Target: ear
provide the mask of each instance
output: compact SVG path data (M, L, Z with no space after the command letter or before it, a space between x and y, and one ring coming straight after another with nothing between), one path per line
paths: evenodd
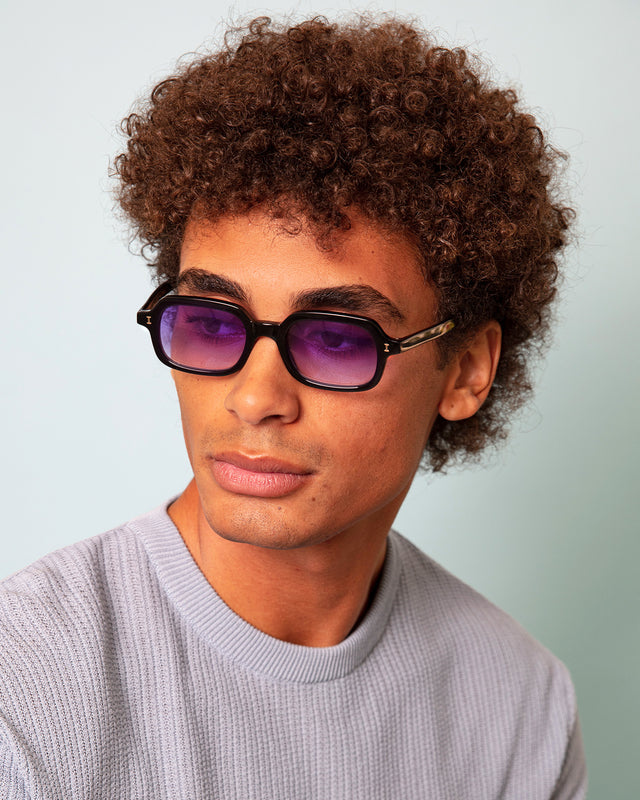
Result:
M441 416L450 421L455 421L469 418L478 411L488 394L495 376L499 360L501 344L501 327L497 321L491 320L483 326L454 358L447 368L448 375L438 409Z

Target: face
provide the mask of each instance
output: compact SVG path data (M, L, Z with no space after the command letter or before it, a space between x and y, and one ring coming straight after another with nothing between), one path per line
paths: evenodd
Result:
M434 342L389 358L382 378L374 388L361 392L339 392L302 385L289 374L273 340L260 337L242 370L229 376L200 376L174 371L186 444L204 517L214 533L228 540L275 548L297 548L324 542L337 536L386 533L412 481L442 396L448 371L438 369ZM180 292L231 301L243 306L253 319L278 322L302 308L358 314L374 318L391 337L399 338L436 324L434 298L406 241L391 238L370 223L353 216L351 230L340 235L332 252L320 252L311 236L286 234L266 214L254 213L214 223L193 223L187 228L181 256Z

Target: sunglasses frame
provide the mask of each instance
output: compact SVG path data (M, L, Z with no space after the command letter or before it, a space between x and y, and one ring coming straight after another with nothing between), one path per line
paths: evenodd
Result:
M438 338L452 329L455 324L451 319L399 339L389 337L375 320L365 317L344 313L314 310L295 312L280 323L253 320L241 306L228 301L188 295L167 295L175 289L173 283L169 280L156 288L137 313L137 323L147 328L150 334L155 353L161 362L173 369L188 373L206 376L225 376L239 371L245 364L258 338L267 337L275 341L282 359L289 373L302 384L310 387L347 392L364 391L372 388L380 381L389 356L405 352L415 347ZM300 319L321 319L354 323L372 334L377 353L377 364L375 374L365 384L344 386L315 381L302 375L296 367L288 352L286 337L291 326ZM233 367L223 370L210 370L187 367L173 361L163 350L160 335L160 321L164 309L172 305L181 305L208 308L217 308L234 313L242 322L247 333L244 349L239 359Z

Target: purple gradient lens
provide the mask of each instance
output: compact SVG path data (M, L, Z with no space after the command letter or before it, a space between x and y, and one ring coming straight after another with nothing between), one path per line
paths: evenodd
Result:
M296 367L304 377L321 383L339 386L360 386L369 382L376 372L378 357L376 346L372 333L365 328L355 323L321 319L296 320L289 330L287 336L289 352Z
M246 333L243 323L235 314L223 309L178 304L167 307L163 312L160 324L160 337L163 350L175 363L189 368L216 371L224 371L235 366L243 352L246 340Z

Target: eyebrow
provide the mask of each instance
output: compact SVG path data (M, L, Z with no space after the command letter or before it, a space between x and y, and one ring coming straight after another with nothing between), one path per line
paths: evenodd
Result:
M249 302L249 296L243 287L238 283L226 277L202 269L190 268L179 275L176 285L176 290L182 289L195 294L223 294L240 301Z
M331 307L343 310L348 313L377 313L394 321L404 321L405 316L390 299L370 285L352 284L303 290L292 296L291 305L294 310L310 310L322 307ZM250 294L238 283L221 275L197 268L189 268L179 275L175 290L183 289L194 294L223 294L240 302L250 303Z
M406 317L389 298L371 286L358 284L313 289L297 293L293 298L292 305L296 310L308 310L314 308L329 306L342 309L346 312L378 313L395 321L403 321Z

